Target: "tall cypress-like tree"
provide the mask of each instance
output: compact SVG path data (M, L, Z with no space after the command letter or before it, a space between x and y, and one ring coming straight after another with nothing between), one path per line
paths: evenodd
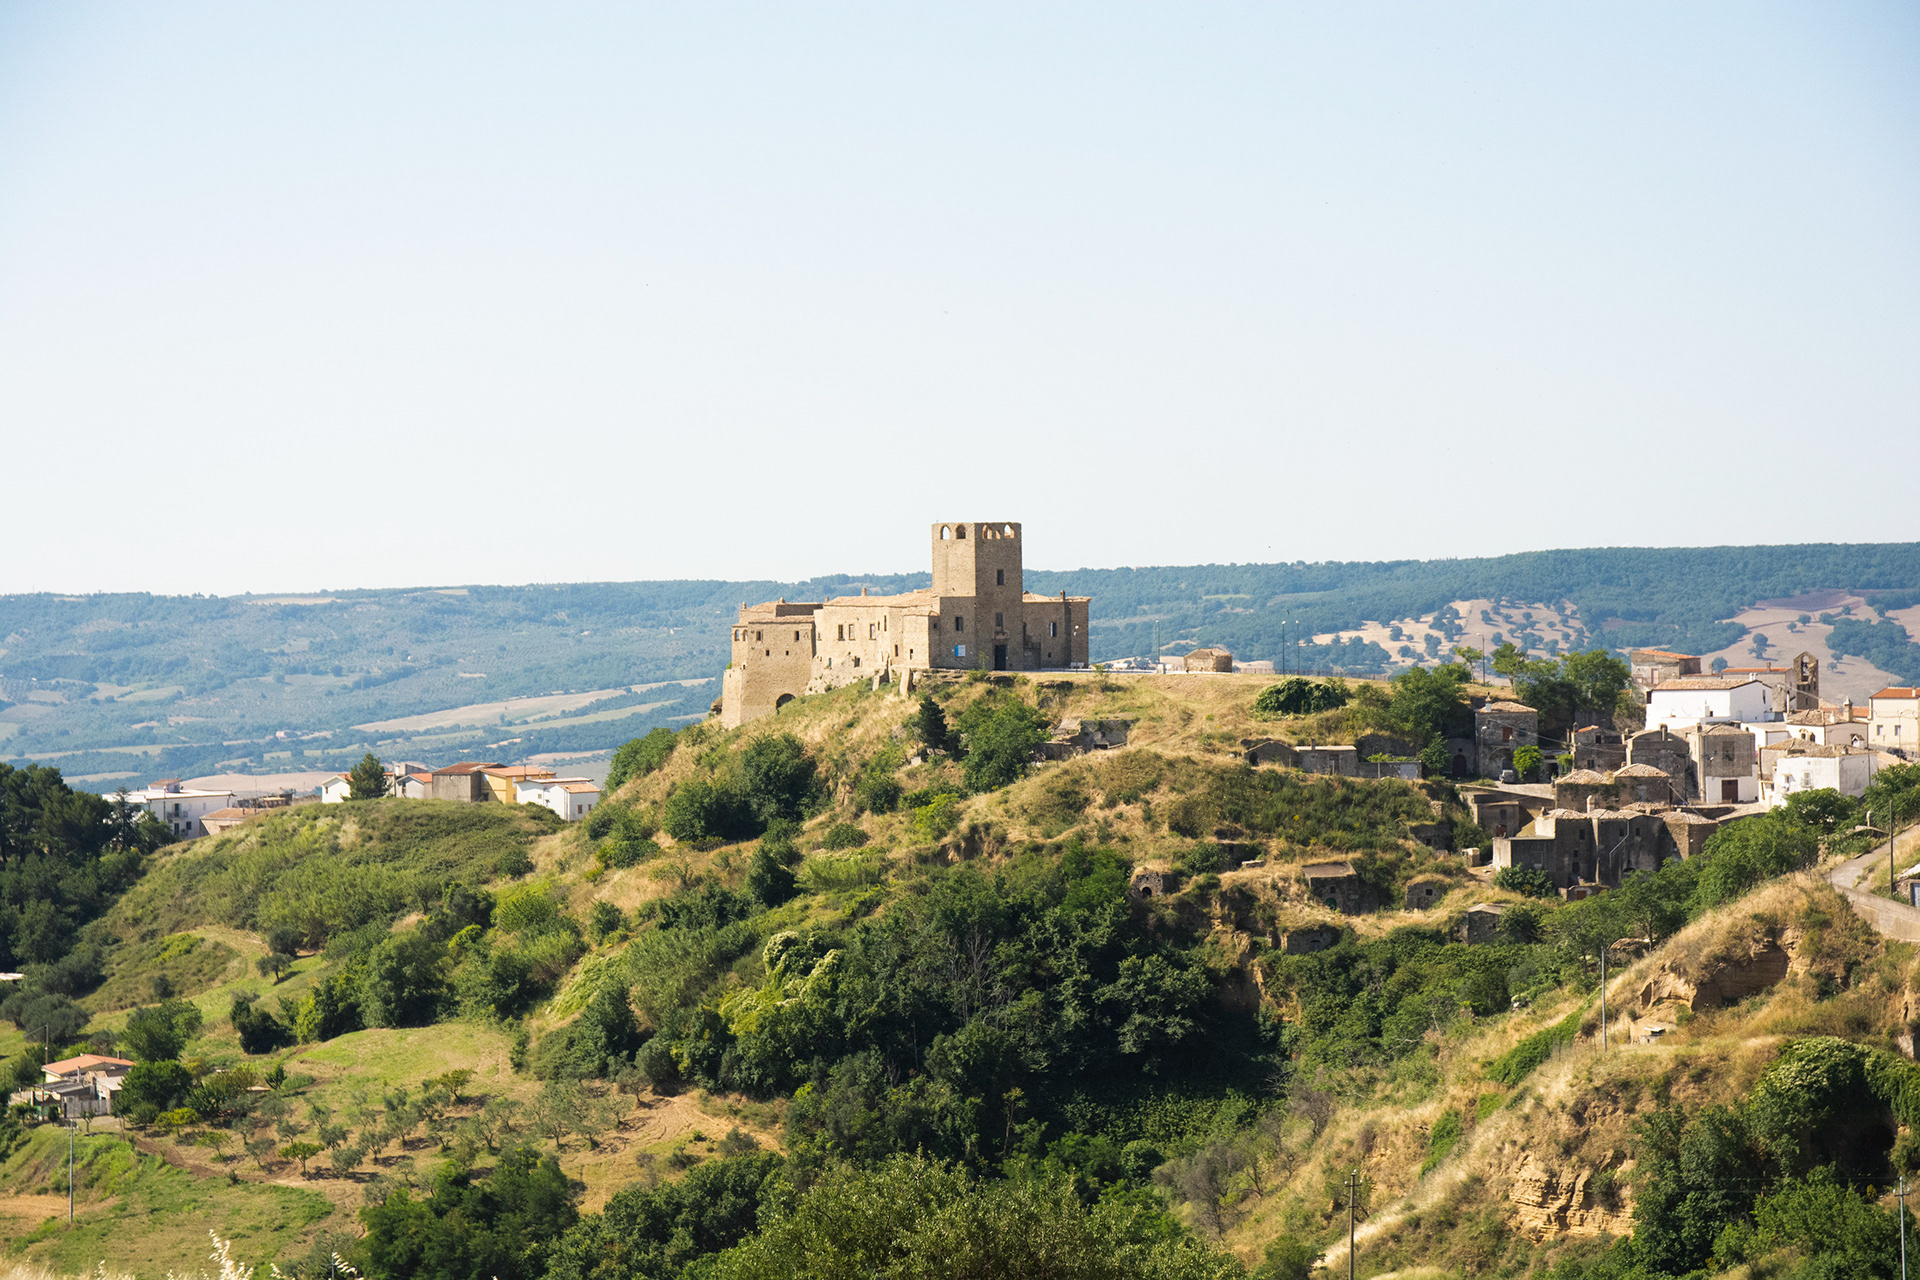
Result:
M349 799L362 800L381 798L387 794L388 786L386 774L378 758L370 752L347 774L349 785Z

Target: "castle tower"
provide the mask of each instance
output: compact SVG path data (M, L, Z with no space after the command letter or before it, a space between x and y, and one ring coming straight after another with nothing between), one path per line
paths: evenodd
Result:
M1017 522L942 522L931 526L932 591L936 597L971 600L967 624L972 636L966 665L1003 670L1022 668L1025 649L1021 529Z

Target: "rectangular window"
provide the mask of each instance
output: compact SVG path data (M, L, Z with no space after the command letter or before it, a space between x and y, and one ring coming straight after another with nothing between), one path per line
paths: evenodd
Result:
M869 640L873 640L877 638L877 624L869 623Z
M1058 631L1058 622L1049 622L1048 627L1048 634L1050 638L1057 637Z
M954 628L956 632L960 632L964 631L964 618L960 616L956 616L954 620Z
M1005 574L1004 569L996 570L996 586L1005 586Z
M996 632L1004 630L1004 613L996 612L994 616L994 624Z

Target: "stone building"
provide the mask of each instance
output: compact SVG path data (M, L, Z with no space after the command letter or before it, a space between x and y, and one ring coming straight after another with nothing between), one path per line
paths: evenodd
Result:
M1517 834L1532 820L1533 815L1523 801L1532 799L1507 793L1473 790L1466 790L1460 793L1471 809L1475 823L1495 837L1505 837ZM1532 801L1536 805L1542 805L1541 801Z
M1719 823L1712 819L1676 808L1660 815L1674 844L1676 857L1689 860L1703 852L1708 839L1719 827Z
M796 696L830 690L859 680L891 678L891 672L933 669L1033 671L1087 666L1089 658L1089 597L1045 596L1024 592L1021 525L1007 522L945 522L930 526L932 586L885 597L862 594L809 603L776 602L743 607L732 630L732 662L722 678L721 723L730 728L772 713Z
M1495 940L1505 908L1502 904L1479 903L1469 908L1465 916L1463 928L1463 940L1470 945L1490 943Z
M1367 911L1371 906L1365 886L1350 862L1341 861L1306 865L1302 870L1310 898L1346 915Z
M1671 777L1661 770L1645 763L1624 766L1613 773L1612 780L1622 801L1628 803L1667 805L1680 803L1683 797L1677 793Z
M486 774L487 770L505 767L499 762L464 761L433 771L426 798L464 802L484 802L493 798Z
M1572 736L1574 765L1575 770L1591 770L1605 773L1619 768L1626 760L1624 735L1617 730L1606 726L1592 725L1576 728Z
M1582 884L1617 887L1628 872L1657 870L1664 861L1679 855L1662 813L1639 810L1594 809L1585 811L1554 809L1539 817L1522 836L1494 840L1494 867L1533 867L1550 873L1556 888L1565 891Z
M1674 802L1679 803L1697 794L1690 745L1685 738L1663 727L1630 735L1627 742L1627 757L1629 765L1647 765L1667 775L1671 784Z
M1644 692L1649 691L1660 683L1700 675L1702 670L1700 657L1658 649L1642 649L1629 652L1629 665L1632 682Z
M1492 701L1474 712L1478 772L1480 776L1497 778L1502 771L1513 767L1513 752L1523 745L1539 746L1538 713L1532 708L1513 701Z
M1593 808L1597 800L1603 807L1616 799L1616 786L1606 774L1589 770L1575 770L1555 780L1553 784L1555 808L1580 811Z
M1224 648L1197 648L1182 656L1173 656L1165 660L1170 664L1178 662L1185 664L1178 669L1188 672L1230 673L1235 669L1232 654Z
M1759 775L1757 754L1753 732L1743 725L1706 723L1694 726L1685 734L1701 796L1707 803L1748 804L1759 800Z
M1443 899L1451 887L1447 881L1428 879L1420 879L1410 882L1405 888L1405 909L1410 911L1430 908Z

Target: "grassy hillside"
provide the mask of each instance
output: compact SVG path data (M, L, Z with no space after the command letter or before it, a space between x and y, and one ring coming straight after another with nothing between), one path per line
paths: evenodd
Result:
M666 582L339 592L307 597L172 598L137 595L0 597L0 748L9 760L58 759L64 772L110 790L116 779L341 769L370 749L389 759L443 760L479 754L514 762L545 753L606 750L655 726L698 722L728 658L727 626L741 602L925 586L926 574L824 577L804 582ZM1384 625L1419 618L1450 645L1471 629L1529 638L1531 625L1462 617L1463 601L1556 612L1555 644L1617 648L1653 644L1708 654L1742 640L1748 628L1733 620L1747 605L1827 589L1856 591L1876 609L1903 609L1920 598L1920 543L1863 546L1566 550L1472 560L1027 571L1029 589L1092 595L1092 655L1098 660L1148 652L1155 634L1172 647L1222 643L1244 659L1278 658L1294 666L1379 672L1399 655ZM1920 680L1920 652L1901 621L1862 615L1838 619L1831 643L1902 679Z
M19 1194L8 1249L74 1269L95 1259L157 1275L211 1222L259 1265L340 1247L368 1274L553 1277L916 1274L1055 1275L1306 1276L1315 1258L1342 1266L1349 1172L1361 1175L1360 1274L1611 1276L1746 1267L1757 1277L1833 1251L1795 1235L1786 1209L1815 1198L1865 1240L1890 1222L1875 1190L1920 1152L1899 1045L1914 984L1912 949L1884 944L1804 869L1846 815L1793 811L1729 828L1702 857L1582 904L1527 898L1413 838L1479 839L1450 785L1310 777L1241 762L1243 737L1334 737L1378 724L1383 696L1304 720L1256 717L1257 677L1108 677L965 677L931 683L932 706L856 685L732 733L705 724L664 742L589 822L560 828L535 811L390 800L280 812L162 856L86 935L104 961L82 1004L122 1047L178 1036L175 1090L154 1092L127 1137L162 1163L87 1200L91 1236L44 1230L45 1160L0 1175ZM1127 748L1028 768L1033 738L1066 719L1132 719ZM1307 892L1302 867L1350 860L1378 910L1342 916ZM1459 942L1465 907L1490 900L1508 908L1493 942ZM1611 955L1609 1051L1597 1049L1601 951ZM1749 1234L1705 1237L1696 1192ZM121 1134L100 1135L90 1161L138 1163ZM1412 880L1439 885L1437 906L1399 910ZM1285 945L1313 928L1336 940L1312 954ZM1752 1174L1723 1186L1712 1159Z

